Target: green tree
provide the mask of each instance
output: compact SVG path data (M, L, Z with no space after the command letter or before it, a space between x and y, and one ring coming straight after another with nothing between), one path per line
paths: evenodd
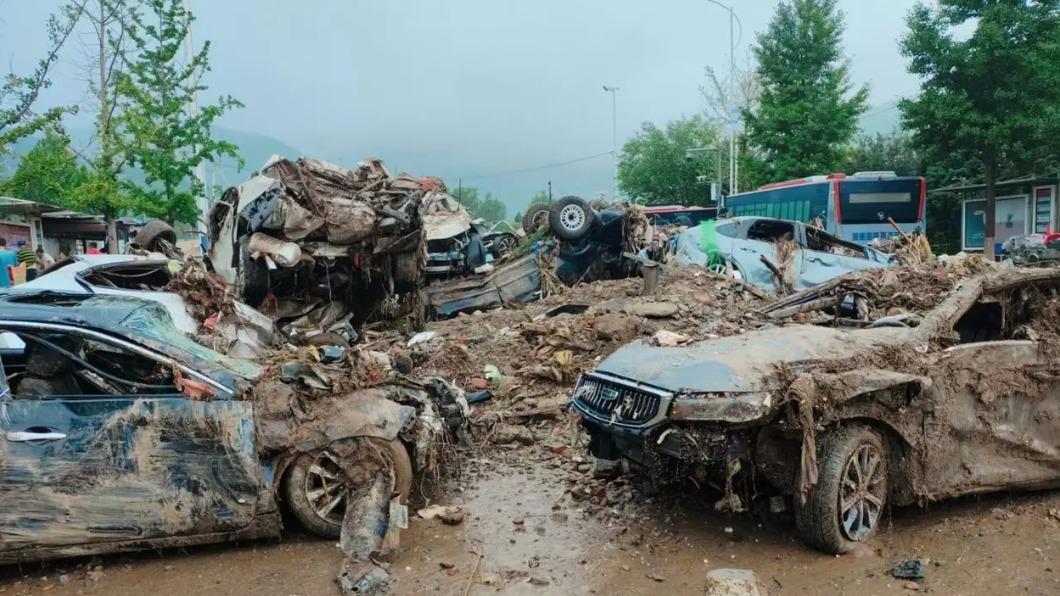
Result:
M663 130L651 123L644 123L640 131L624 144L619 161L619 185L622 191L635 200L648 204L663 204L677 202L688 205L702 205L710 202L710 185L697 183L697 177L705 175L713 179L716 169L716 156L709 152L695 153L690 160L685 152L690 149L705 147L718 147L717 129L699 116L671 121Z
M908 17L909 30L901 43L901 50L909 60L909 71L922 77L920 96L899 102L904 125L913 131L917 145L923 148L928 159L950 160L955 155L972 157L981 168L981 177L986 187L986 246L992 255L994 244L996 182L1002 176L1047 165L1056 166L1060 131L1060 11L1057 0L939 0L934 8L918 3Z
M34 106L42 90L50 86L49 72L59 56L59 52L77 25L87 0L65 4L57 15L52 15L47 24L49 48L45 57L41 59L32 74L21 76L11 72L3 77L0 83L0 153L5 152L8 145L20 139L49 128L57 128L65 114L76 112L76 107L53 107L41 113L34 111Z
M86 169L78 163L77 156L70 150L68 138L49 131L35 146L22 157L17 168L12 176L0 186L0 193L22 199L31 200L58 206L69 207L73 191L88 179L89 175Z
M145 186L127 185L138 208L147 214L173 222L195 222L199 215L195 199L206 190L194 174L195 167L203 161L215 161L223 156L231 156L242 162L235 145L212 137L212 123L223 113L243 104L229 96L220 97L217 103L194 109L196 94L207 89L200 81L209 68L208 56L210 45L208 41L187 63L182 61L183 48L194 16L184 9L183 0L141 0L145 12L134 11L126 29L135 51L124 72L118 77L122 112L117 118L127 139L124 156L144 172Z
M767 31L759 35L754 52L760 89L758 109L743 110L746 127L746 140L751 151L748 176L757 184L837 171L842 167L845 149L857 131L858 117L867 110L867 87L854 90L849 80L847 63L841 52L842 13L836 9L836 0L790 0L779 4Z
M473 218L480 218L488 222L504 221L506 215L506 205L500 200L487 193L483 196L479 196L479 189L475 187L460 187L450 192L470 213Z
M900 176L913 176L923 174L921 160L912 137L907 131L896 130L888 134L858 135L849 151L843 169L847 174L861 171L893 171Z

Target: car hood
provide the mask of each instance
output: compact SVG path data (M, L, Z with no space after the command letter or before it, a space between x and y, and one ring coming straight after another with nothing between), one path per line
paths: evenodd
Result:
M627 344L602 361L595 371L621 377L676 393L725 392L747 392L776 390L780 381L777 365L796 363L802 361L841 360L855 354L912 340L910 329L900 328L856 329L845 330L808 325L793 325L754 331L735 336L704 341L682 347L654 347L641 340Z

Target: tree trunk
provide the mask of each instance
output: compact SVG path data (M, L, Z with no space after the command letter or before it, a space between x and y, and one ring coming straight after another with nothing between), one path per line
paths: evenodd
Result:
M992 149L986 149L983 160L985 181L985 195L986 201L984 221L984 257L991 261L995 260L995 240L994 236L996 224L996 166L995 159Z
M111 213L105 213L106 231L106 236L107 252L110 254L118 254L118 242L116 220L117 219L115 215Z

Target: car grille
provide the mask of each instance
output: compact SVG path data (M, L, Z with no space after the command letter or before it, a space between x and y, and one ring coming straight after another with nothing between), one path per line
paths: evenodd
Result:
M656 394L590 376L583 376L575 393L575 400L586 410L599 417L613 422L629 424L640 424L651 420L658 413L662 397Z

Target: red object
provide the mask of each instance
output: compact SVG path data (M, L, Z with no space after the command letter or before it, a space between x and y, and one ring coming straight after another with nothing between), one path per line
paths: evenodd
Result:
M91 247L93 248L89 248L86 252L87 255L100 255L102 254L101 250L95 247Z
M204 320L203 325L205 327L212 330L215 329L220 319L221 312L217 312Z

